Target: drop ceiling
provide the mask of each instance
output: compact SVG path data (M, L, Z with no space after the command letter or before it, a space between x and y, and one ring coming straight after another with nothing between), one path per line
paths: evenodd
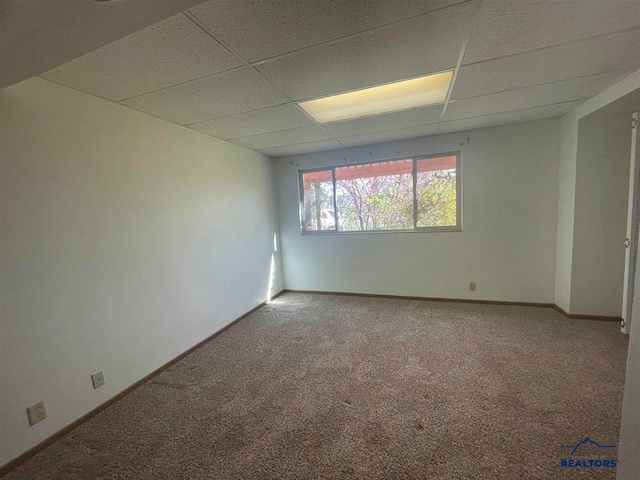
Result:
M214 0L189 8L41 74L42 78L103 98L192 129L275 157L558 116L640 67L640 9L637 0L289 0L260 1ZM302 111L297 102L445 71L454 70L454 79L445 103L334 123L319 124Z
M118 0L108 1L85 0L0 0L0 87L5 87L39 74L71 60L186 9L202 3L202 0Z

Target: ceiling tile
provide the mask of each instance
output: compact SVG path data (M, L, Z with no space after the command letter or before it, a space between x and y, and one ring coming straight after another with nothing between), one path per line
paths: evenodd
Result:
M462 44L465 27L471 12L469 3L442 10L330 44L298 52L257 65L258 69L280 89L294 100L305 100L438 72L455 67Z
M635 29L534 51L474 64L461 67L455 84L453 98L459 99L552 82L618 70L629 70L640 66L640 29Z
M324 124L325 129L335 137L344 137L379 132L384 130L415 126L436 123L440 121L442 109L443 105L435 105L397 112L338 122Z
M44 74L43 78L101 97L117 101L163 88L207 76L240 66L242 62L234 56L184 15L179 14L130 35Z
M234 0L213 0L189 10L196 17L223 41L247 60L252 62L272 57L318 44L453 5L465 2L467 0L333 0L329 2L320 2L316 0L273 0L266 2L259 0L240 1Z
M444 120L446 121L523 109L577 100L596 93L610 83L621 74L617 72L579 78L492 94L453 101L448 104Z
M254 150L261 150L275 147L299 144L331 139L330 135L326 133L323 129L315 125L311 125L282 131L233 139L231 142Z
M340 148L343 146L335 140L324 140L326 141L313 142L302 144L278 147L260 150L264 154L274 157L279 157L284 156L301 154L322 151Z
M432 125L427 125L390 130L386 131L340 138L340 142L345 146L352 146L365 145L403 139L412 138L436 134L438 131L438 124L430 124Z
M314 124L297 106L290 103L230 116L189 125L193 129L203 133L227 140L235 138L279 131Z
M126 100L121 103L135 109L169 121L181 124L190 124L285 103L289 100L275 89L259 75L247 68L243 67L234 70L179 85Z
M144 92L144 90L141 86L130 81L118 79L113 76L106 77L95 72L84 68L73 61L42 74L40 77L58 84L62 85L109 100L115 100L134 96Z
M525 0L483 0L466 52L463 64L466 64L519 53L634 27L640 26L640 6L637 0Z
M445 122L441 124L439 133L447 133L508 124L528 121L546 118L550 118L562 115L578 105L579 101L533 108L522 110L495 114Z
M0 87L5 87L43 73L134 32L198 4L203 0L145 0L106 2L67 0L0 0Z

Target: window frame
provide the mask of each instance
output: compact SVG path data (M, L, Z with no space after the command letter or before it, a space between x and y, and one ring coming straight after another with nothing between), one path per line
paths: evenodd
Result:
M308 169L298 169L298 185L299 215L301 235L359 235L363 234L416 233L462 232L462 151L457 151L396 157L348 163L343 163ZM337 193L335 172L336 168L374 164L401 160L412 160L413 202L413 229L377 230L351 231L338 231L338 214L336 198ZM418 160L452 156L456 156L456 225L440 226L418 227L417 165ZM331 230L307 230L305 226L304 184L303 175L307 173L319 172L320 171L331 171L333 188L333 200L335 228Z

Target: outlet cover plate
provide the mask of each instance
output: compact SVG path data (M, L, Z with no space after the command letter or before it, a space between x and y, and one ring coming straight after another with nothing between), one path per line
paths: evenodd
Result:
M43 400L27 408L27 413L30 426L34 425L47 417L46 408Z
M96 389L104 385L105 384L104 373L102 370L99 371L91 375L93 385L94 389Z
M469 286L469 290L471 291L475 291L476 289L476 282L470 282Z

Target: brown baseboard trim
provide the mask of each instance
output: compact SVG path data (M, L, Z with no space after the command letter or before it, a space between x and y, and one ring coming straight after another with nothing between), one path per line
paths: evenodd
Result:
M342 292L316 291L308 290L295 290L285 289L284 292L301 293L328 295L353 296L379 298L410 300L438 302L468 303L475 304L502 305L553 308L554 304L548 303L526 302L487 300L434 297L406 296L395 295L377 294Z
M272 300L283 294L285 290L275 293L269 300L263 302L234 320L230 323L171 360L125 389L113 397L65 427L55 433L40 443L24 453L0 467L0 477L8 474L17 467L37 454L82 424L135 390L148 381L218 336L265 305L268 301Z
M350 296L425 301L517 306L553 308L566 318L608 321L621 321L621 318L595 315L589 315L569 314L557 305L548 303L501 301L431 297L406 296L362 293L283 289L275 294L268 300L263 302L211 335L163 365L102 404L52 435L26 452L0 467L0 477L8 474L17 467L37 454L76 428L138 388L165 370L221 334L262 307L269 301L274 299L285 293L300 293L326 295Z
M620 322L621 318L617 317L593 315L569 314L557 305L550 303L525 302L487 300L465 299L454 298L432 297L404 296L397 295L375 294L344 292L317 291L309 290L296 290L286 289L282 292L300 293L328 295L353 296L379 298L426 301L480 304L497 305L534 307L553 308L565 317L572 319L580 319L606 321L615 321Z
M568 313L563 309L557 305L553 305L553 308L565 317L567 318L576 319L597 320L602 321L621 322L622 318L618 317L608 316L594 315L572 314Z

